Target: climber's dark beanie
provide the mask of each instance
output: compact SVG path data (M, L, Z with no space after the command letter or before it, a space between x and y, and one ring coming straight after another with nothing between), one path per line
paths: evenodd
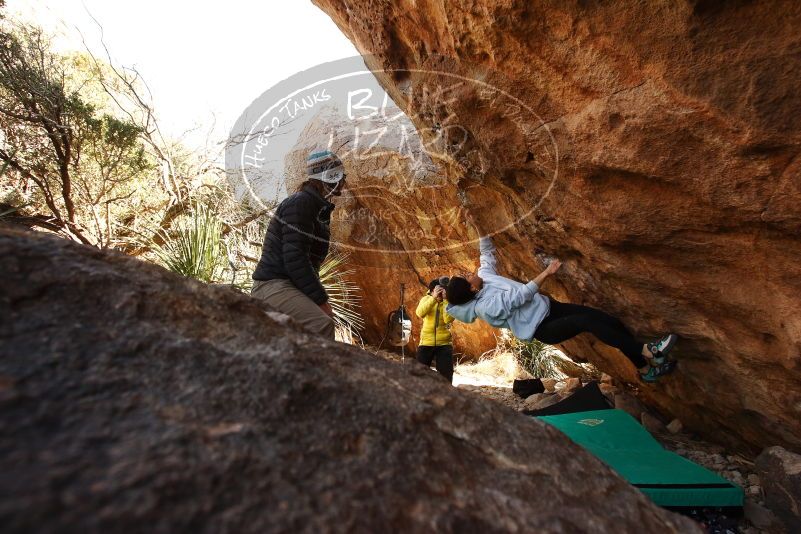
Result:
M474 298L474 294L468 281L461 277L452 277L450 280L446 289L446 297L449 303L453 305L460 305L468 302Z

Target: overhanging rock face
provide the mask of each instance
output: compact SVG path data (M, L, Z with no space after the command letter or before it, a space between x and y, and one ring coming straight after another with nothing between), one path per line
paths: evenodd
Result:
M543 288L558 298L596 306L618 316L644 339L672 330L683 337L675 351L681 363L675 376L639 391L645 401L712 439L747 448L778 444L801 450L801 216L801 41L798 37L801 7L797 2L684 2L659 4L628 1L597 4L508 0L417 2L314 0L368 58L368 65L425 136L439 137L440 161L465 194L451 200L471 207L484 231L505 230L496 237L507 275L531 279L542 269L544 253L566 260L560 275ZM612 375L636 382L635 371L620 354L581 337L564 345L569 353L588 358ZM431 73L444 71L459 76L463 83Z
M559 432L506 408L454 388L418 365L397 365L350 346L316 338L275 322L261 302L222 288L211 288L119 254L106 253L51 237L0 229L0 473L0 520L4 531L174 532L181 530L217 532L377 532L620 531L681 532L698 530L689 519L663 511Z
M378 345L385 339L388 312L398 308L400 284L405 284L404 302L413 322L411 341L405 350L412 355L420 339L422 321L415 314L416 307L432 279L475 268L477 249L467 228L459 223L462 217L460 208L451 204L457 188L432 162L426 161L413 125L406 119L409 134L402 141L392 134L399 130L391 121L376 116L367 126L362 120L359 128L382 133L358 150L339 150L348 174L346 191L337 200L331 223L332 248L347 253L348 278L360 288L360 311L365 321L365 329L360 333L366 342ZM351 147L355 145L353 125L336 111L327 110L317 114L304 129L285 161L288 190L293 191L305 178L305 161L308 154L326 148L328 144ZM484 324L465 325L454 322L451 328L454 351L462 358L478 359L482 354L496 346L495 330ZM400 153L398 146L414 146L412 153ZM401 111L393 106L385 114L394 116Z

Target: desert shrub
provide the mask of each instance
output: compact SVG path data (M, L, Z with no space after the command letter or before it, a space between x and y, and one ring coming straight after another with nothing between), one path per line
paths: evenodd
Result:
M492 350L496 353L509 353L513 354L520 367L536 378L560 378L565 377L559 366L558 350L551 346L536 340L528 341L522 341L516 338L508 330L503 330L498 338L498 345Z
M188 213L178 218L169 230L159 229L156 235L161 237L160 241L152 243L151 249L158 262L170 271L208 283L221 281L226 262L226 256L222 241L222 224L218 217L205 205L195 204Z

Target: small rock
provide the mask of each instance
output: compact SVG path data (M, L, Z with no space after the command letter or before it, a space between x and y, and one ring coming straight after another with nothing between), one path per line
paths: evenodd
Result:
M616 393L618 393L618 388L612 384L606 383L601 383L599 386L600 391L611 400L613 400Z
M736 457L731 455L727 455L726 458L729 463L734 463L732 464L739 463L739 459Z
M778 521L776 516L771 511L749 498L746 497L743 508L744 517L756 527L765 530L775 530L778 526Z
M658 419L654 416L647 412L642 412L640 417L641 421L643 427L651 433L661 433L665 431L665 427L663 423Z
M523 404L525 409L535 409L534 406L536 406L542 399L548 395L541 393L536 393L538 394L533 394L526 398Z
M556 385L556 389L562 393L568 393L572 392L581 387L581 379L574 377L567 379L561 383ZM562 386L560 389L559 385L561 384Z
M789 532L801 532L801 488L801 455L790 452L781 447L776 446L765 449L756 459L755 465L765 497L765 504L785 525Z
M539 410L555 404L560 401L560 397L557 395L537 394L537 399L529 404L528 401L531 397L526 400L527 409L534 410Z
M747 476L748 483L754 486L759 486L760 484L760 480L758 475L752 473Z
M693 461L707 463L711 463L706 455L698 451L694 451L690 450L689 452L688 450L688 455Z
M617 393L614 398L614 404L616 409L620 409L625 411L637 419L639 419L642 412L645 411L643 405L634 397L627 393Z
M737 471L731 470L728 479L732 482L737 485L742 487L745 486L745 480L741 473Z
M557 383L557 380L553 378L543 378L542 383L545 388L546 393L547 392L553 392L555 391L555 387Z
M747 491L749 495L754 496L759 496L761 493L761 488L758 486L750 486Z
M673 434L676 434L682 431L683 427L682 422L678 419L673 419L666 427L669 432Z

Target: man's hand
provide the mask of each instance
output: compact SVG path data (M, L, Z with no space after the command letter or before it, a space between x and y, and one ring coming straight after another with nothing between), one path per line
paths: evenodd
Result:
M561 261L554 259L542 272L541 274L536 277L533 281L538 285L536 286L541 286L547 277L556 273L561 266Z
M552 275L556 273L562 265L560 260L556 259L555 259L546 267L545 271L547 275Z
M444 298L445 294L445 290L446 289L441 286L437 286L432 293L432 295L436 300L441 302Z
M328 301L325 302L319 305L320 309L330 317L333 318L334 314L332 309Z

